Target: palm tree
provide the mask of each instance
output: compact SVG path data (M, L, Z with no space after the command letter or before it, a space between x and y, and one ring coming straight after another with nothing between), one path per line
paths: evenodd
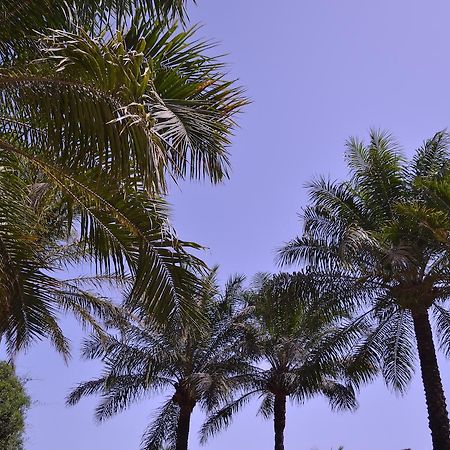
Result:
M238 301L243 279L238 277L231 280L227 285L223 296L218 295L214 269L202 282L202 290L195 299L195 304L204 319L201 327L174 322L171 326L162 328L150 323L143 325L138 322L121 326L121 333L117 336L110 336L106 341L95 337L85 343L83 354L88 358L102 358L106 369L100 378L80 384L69 396L68 403L75 404L85 395L101 393L102 401L96 412L97 419L102 420L128 407L135 400L149 396L155 392L169 391L170 395L158 411L156 417L147 429L142 439L142 449L155 450L167 445L170 449L187 450L191 416L195 406L210 411L222 397L227 395L231 385L246 367L246 360L239 357L237 346L246 332L247 311L240 309Z
M348 337L339 332L338 321L344 320L345 315L330 304L325 308L325 300L328 296L315 281L313 274L299 273L292 275L285 273L273 276L263 275L258 277L253 288L246 298L255 310L255 332L250 343L246 346L248 355L253 362L233 386L233 392L221 400L221 405L208 419L203 426L201 432L202 442L229 424L234 414L253 397L263 398L259 411L265 418L273 417L275 450L284 450L284 433L286 422L286 402L288 398L296 403L302 403L317 395L323 395L327 397L332 408L343 409L352 409L357 406L353 388L346 378L344 367L344 351L349 345Z
M56 30L41 39L41 58L33 64L6 66L0 70L0 115L1 148L3 152L16 152L24 158L37 147L40 164L60 163L67 169L101 169L109 176L120 180L132 178L135 183L142 182L149 194L166 192L166 175L176 179L188 176L192 178L207 178L217 183L227 176L228 160L227 144L233 125L233 116L245 102L239 89L223 78L220 59L204 55L210 44L192 39L195 29L177 33L175 26L155 25L138 14L128 28L94 38L80 29L74 32Z
M220 59L204 55L210 44L193 40L194 30L177 32L175 26L157 23L147 8L144 15L130 15L139 6L160 6L160 12L180 12L185 2L172 0L123 2L119 0L83 2L74 2L78 10L58 16L59 7L67 2L45 1L42 10L36 7L42 3L31 0L4 11L3 19L21 24L27 29L22 31L26 38L30 27L40 30L39 23L34 27L34 15L27 13L23 22L21 8L32 8L39 16L48 5L56 15L46 18L46 25L62 26L71 16L75 22L86 16L79 8L108 5L112 17L128 15L125 21L104 22L101 8L94 14L97 27L103 26L103 31L95 33L80 27L51 30L33 40L37 47L13 46L14 59L0 58L0 152L2 156L1 170L7 174L16 172L16 161L29 172L35 173L40 183L56 192L67 235L78 230L80 245L86 255L94 260L99 273L115 273L123 277L132 276L134 284L126 301L130 308L146 307L148 313L166 319L173 311L189 312L186 300L198 286L194 273L202 263L186 251L200 246L179 240L168 222L168 208L162 196L167 192L167 178L202 177L218 182L227 176L228 160L227 146L235 114L245 102L238 88L223 78ZM4 247L5 261L14 260L19 272L29 272L25 262ZM4 203L0 217L8 217L8 211L21 210L22 204L8 195L9 204ZM27 237L16 227L17 234L5 234L13 247L27 246L29 242L11 241ZM6 290L11 278L1 276L0 284ZM13 189L5 184L2 193ZM11 33L21 31L12 25ZM30 55L40 57L30 62Z
M320 179L310 184L310 205L304 210L304 234L290 242L281 251L281 261L289 264L305 261L345 284L354 297L364 314L359 320L370 320L374 329L359 350L359 358L379 363L387 385L404 392L414 372L416 355L413 343L416 342L425 393L434 450L450 450L450 428L445 398L438 365L429 314L434 317L436 334L444 354L449 354L450 318L447 302L450 294L449 211L449 135L444 132L438 133L418 150L410 163L406 162L392 138L385 133L371 132L369 145L352 138L347 143L347 159L351 176L349 181L336 182Z

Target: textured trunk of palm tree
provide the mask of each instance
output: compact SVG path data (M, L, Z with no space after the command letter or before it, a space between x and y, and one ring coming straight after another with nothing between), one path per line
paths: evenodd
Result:
M275 394L274 407L274 421L275 443L274 450L284 450L284 433L286 422L286 395L282 394Z
M193 410L192 406L188 403L184 403L180 405L180 412L178 420L177 428L176 441L176 450L188 450L188 442L189 436L191 415Z
M433 339L431 327L428 314L428 310L424 308L419 310L413 310L412 314L421 369L423 383L428 411L429 425L432 436L433 450L450 450L450 428L445 396L440 375Z

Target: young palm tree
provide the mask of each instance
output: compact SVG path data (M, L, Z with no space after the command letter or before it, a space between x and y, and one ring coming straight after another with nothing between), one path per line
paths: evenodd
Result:
M233 386L234 390L220 401L221 405L207 420L201 430L202 442L229 424L234 414L253 397L261 397L262 401L259 411L266 419L273 415L275 450L284 450L284 433L286 422L286 402L288 398L297 403L302 403L317 395L326 395L332 408L343 409L352 409L357 407L353 388L345 379L343 352L348 347L349 337L339 333L338 322L344 319L344 315L330 304L324 307L327 294L321 290L320 283L316 283L312 274L292 274L281 274L270 277L266 275L262 276L256 281L254 290L249 293L248 300L255 310L255 320L254 325L256 333L248 346L249 357L253 362Z
M356 297L364 315L360 320L370 319L373 330L366 342L359 350L359 358L379 362L386 382L395 389L404 391L414 372L416 354L413 343L416 342L425 393L434 450L450 450L450 428L445 398L438 366L429 315L434 316L437 336L444 353L449 354L450 334L450 314L448 310L448 300L450 292L449 213L449 135L444 132L438 133L418 150L412 162L407 164L390 136L372 131L368 146L353 138L348 143L347 159L351 176L348 182L333 182L321 179L310 185L310 205L304 210L304 234L287 244L281 251L281 259L285 264L305 261L321 269L335 280L341 280Z
M106 366L101 378L80 384L68 397L69 404L76 404L82 396L101 393L102 401L96 412L97 419L102 420L128 407L133 401L167 389L171 394L158 411L155 418L146 431L142 440L142 449L153 450L164 448L187 450L191 415L196 406L209 410L215 406L222 397L227 395L231 385L246 367L245 359L239 358L237 346L246 332L247 312L236 305L243 279L237 277L228 283L223 297L218 295L214 271L203 280L203 287L195 302L198 310L206 320L201 328L175 322L171 326L162 328L151 323L141 324L137 323L121 326L121 335L111 336L106 340L94 338L86 342L83 353L86 358L101 358Z

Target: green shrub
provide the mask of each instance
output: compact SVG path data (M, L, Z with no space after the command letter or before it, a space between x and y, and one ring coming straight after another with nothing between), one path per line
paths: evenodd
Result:
M30 400L26 392L22 381L16 375L12 366L5 362L0 362L0 448L3 450L23 450L23 436L25 429L25 414L30 404Z

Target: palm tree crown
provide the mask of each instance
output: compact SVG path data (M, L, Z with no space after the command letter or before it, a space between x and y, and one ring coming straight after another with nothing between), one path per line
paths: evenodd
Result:
M450 315L448 311L450 254L448 237L450 231L448 194L449 178L449 135L444 132L438 133L417 151L412 162L407 163L392 138L387 134L372 132L368 146L356 139L349 139L347 157L351 177L349 181L335 183L321 178L310 185L310 205L304 210L304 234L287 244L281 251L281 260L285 263L307 262L345 284L364 314L360 320L370 320L373 329L365 344L360 347L359 358L380 364L386 382L395 389L403 391L411 379L415 366L416 352L412 344L415 338L422 371L434 448L441 450L450 448L450 430L444 395L438 369L428 313L433 315L436 325L435 330L442 349L449 355Z
M33 173L43 189L54 193L58 205L59 229L46 231L57 239L63 239L77 231L81 252L94 262L98 274L131 276L134 285L128 290L127 307L144 308L160 320L177 311L188 313L187 300L198 287L195 271L205 265L187 251L200 246L178 239L168 220L168 208L163 197L167 192L167 179L206 178L216 183L227 176L229 139L234 123L234 115L245 102L240 89L223 77L221 60L206 55L210 44L194 40L194 30L179 31L167 20L155 20L156 15L182 14L185 2L180 0L112 1L68 2L76 9L67 12L68 3L57 0L38 2L31 0L5 8L0 17L12 27L3 27L1 33L17 32L21 43L16 47L4 36L5 51L13 51L15 58L0 57L0 147L3 182L0 193L6 199L0 203L0 217L6 218L0 238L10 243L3 250L5 261L15 260L19 272L28 272L27 259L10 253L15 248L29 248L31 242L17 224L27 222L11 216L13 210L34 213L32 209L23 209L23 203L30 199L8 195L15 187L7 185L25 173ZM18 295L8 297L17 303L2 312L23 311ZM0 290L9 289L12 274L0 277ZM25 176L22 194L37 184ZM17 335L17 328L9 315L2 318ZM42 270L48 269L41 258L33 263ZM48 7L53 14L40 16ZM95 23L95 27L89 27L88 16ZM8 7L9 2L3 2L0 8ZM23 21L22 8L28 11ZM39 32L30 38L31 29ZM17 171L17 160L23 170Z
M70 395L68 402L73 405L84 395L100 393L103 399L96 412L97 418L102 420L126 408L135 400L167 389L171 393L142 437L142 449L157 450L164 445L177 450L187 449L191 413L197 405L206 410L211 410L228 392L246 366L245 359L239 358L237 346L246 330L247 312L237 309L236 300L242 284L242 278L233 279L228 283L224 296L218 296L214 270L203 282L203 289L194 302L205 321L202 328L176 324L162 328L154 324L138 325L126 325L118 337L110 336L106 341L96 338L87 342L84 348L84 355L89 358L102 358L105 365L105 371L102 377L79 385Z
M273 276L263 275L257 278L252 290L247 293L247 301L253 306L255 319L254 324L255 335L247 345L247 351L253 363L236 386L231 399L226 399L205 423L202 429L202 441L229 424L234 414L254 396L261 397L262 401L259 411L265 418L274 416L275 450L284 450L284 434L287 397L297 403L302 403L318 394L326 395L332 408L353 408L357 406L352 386L346 380L343 354L349 342L348 337L339 333L338 321L346 316L333 308L324 308L325 294L310 274L297 273L293 275L281 274Z

